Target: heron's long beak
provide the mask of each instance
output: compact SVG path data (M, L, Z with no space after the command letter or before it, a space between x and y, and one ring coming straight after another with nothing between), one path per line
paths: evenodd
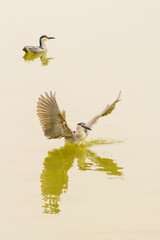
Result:
M48 39L55 39L55 37L48 37Z
M90 130L92 129L84 125L80 125L83 127L88 130Z

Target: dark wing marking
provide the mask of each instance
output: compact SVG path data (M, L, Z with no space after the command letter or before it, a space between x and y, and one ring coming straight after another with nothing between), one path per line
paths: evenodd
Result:
M45 51L45 50L39 47L31 46L26 46L22 49L26 52L31 52L36 53L40 53L44 51Z

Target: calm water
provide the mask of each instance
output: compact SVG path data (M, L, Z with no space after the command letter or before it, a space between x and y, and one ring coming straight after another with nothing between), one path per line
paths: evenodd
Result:
M46 1L42 5L37 1L27 1L25 7L22 1L16 0L8 5L8 2L2 4L0 17L1 33L1 90L0 94L1 112L0 122L1 130L1 166L0 171L1 197L0 238L4 240L33 240L37 239L42 240L52 238L62 239L123 240L160 240L160 177L159 144L160 140L159 85L160 73L159 69L160 43L160 17L159 13L160 5L159 1L99 1L95 3L91 1ZM112 114L99 120L90 134L85 144L80 146L64 145L63 139L57 140L47 140L44 136L36 112L36 106L39 95L50 90L55 91L60 109L66 109L69 125L74 130L77 122L83 121L87 122L94 116L103 110L105 106L115 100L121 89L122 95L121 100ZM22 49L25 45L38 45L39 36L47 34L56 38L47 42L48 51L40 56L25 55Z

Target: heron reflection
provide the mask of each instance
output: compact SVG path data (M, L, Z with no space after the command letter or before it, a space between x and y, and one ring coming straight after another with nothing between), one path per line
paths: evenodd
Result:
M44 160L44 168L41 175L41 189L44 203L43 208L43 212L47 214L59 214L60 210L59 204L61 199L61 195L67 191L68 187L69 178L68 176L68 172L71 168L73 166L74 160L77 160L77 163L79 170L86 171L86 170L95 171L100 171L104 172L108 175L111 175L115 177L121 177L123 174L121 170L124 168L118 167L116 162L112 159L99 156L87 147L96 144L102 144L99 142L94 141L88 143L79 145L75 145L70 143L65 144L65 146L58 149L54 149L53 151L48 152L48 156ZM107 143L102 142L106 145Z
M47 55L47 49L46 51L38 53L28 52L27 51L23 57L24 60L30 62L35 60L36 59L40 58L41 62L43 66L47 66L48 65L50 60L55 58L48 58Z

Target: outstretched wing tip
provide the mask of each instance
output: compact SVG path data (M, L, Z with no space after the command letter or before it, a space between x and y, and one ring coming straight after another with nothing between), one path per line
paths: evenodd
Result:
M46 91L45 93L46 97L49 98L50 98L50 97Z
M121 95L121 90L119 90L118 99Z
M119 102L121 100L120 96L121 98L121 91L120 89L119 94L115 102Z

